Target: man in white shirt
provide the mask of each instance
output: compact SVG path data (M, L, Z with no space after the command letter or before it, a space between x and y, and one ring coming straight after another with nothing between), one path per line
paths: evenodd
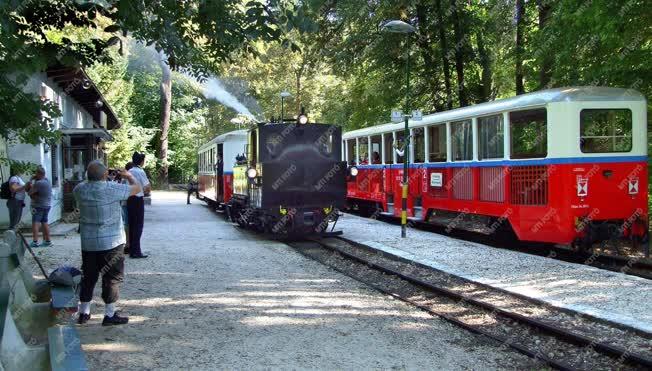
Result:
M6 201L9 212L10 222L10 229L16 229L21 221L23 209L25 205L24 201L26 196L25 187L25 183L14 168L11 168L11 176L9 180L9 185L12 197Z
M129 253L130 257L135 259L140 258L148 258L142 252L140 244L144 222L144 201L143 197L151 191L151 186L146 174L142 168L145 162L145 154L135 152L132 157L132 161L135 166L128 172L133 175L137 182L142 188L141 192L128 198L127 203L129 223Z

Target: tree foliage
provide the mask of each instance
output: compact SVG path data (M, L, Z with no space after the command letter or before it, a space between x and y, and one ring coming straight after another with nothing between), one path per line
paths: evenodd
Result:
M50 118L59 114L52 104L40 101L37 95L22 92L26 82L32 74L43 71L49 66L60 64L68 66L90 66L97 62L110 62L109 48L114 47L124 50L124 38L129 34L135 39L154 46L167 55L170 67L200 77L208 75L219 63L229 59L234 50L247 49L253 40L269 41L281 37L280 25L293 21L294 13L278 0L250 1L244 4L239 0L205 1L201 2L185 1L127 0L102 1L68 0L28 1L11 0L0 3L0 99L0 118L3 122L0 134L6 137L14 133L20 140L36 144L43 138L55 136L51 129ZM51 32L60 33L71 28L86 30L90 36L85 38L52 37Z

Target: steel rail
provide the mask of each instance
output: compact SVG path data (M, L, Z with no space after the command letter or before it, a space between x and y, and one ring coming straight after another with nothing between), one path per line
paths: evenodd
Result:
M573 371L579 370L565 363L553 359L537 351L531 350L504 337L496 335L472 325L467 324L459 320L448 314L436 311L424 305L395 293L388 290L377 284L352 276L342 269L332 266L328 267L351 278L384 294L409 304L431 315L435 316L475 334L481 335L498 342L506 345L520 353L525 355L531 358L542 362L553 368L564 371ZM313 259L310 255L293 246L293 242L287 244L295 248L298 252L307 257ZM355 261L373 268L373 263L368 263L354 258ZM321 245L318 241L312 241L314 242Z
M632 353L628 350L624 348L597 341L586 336L575 333L556 326L503 309L495 305L478 300L466 295L458 293L443 287L437 286L423 280L377 264L355 255L349 253L320 241L312 240L322 246L330 250L335 251L348 259L355 261L387 274L395 276L419 286L453 299L469 303L476 306L496 313L502 316L533 327L556 337L563 341L579 345L590 346L598 352L608 356L621 359L625 362L644 366L652 368L652 359L643 355ZM338 239L346 243L350 243L344 240Z

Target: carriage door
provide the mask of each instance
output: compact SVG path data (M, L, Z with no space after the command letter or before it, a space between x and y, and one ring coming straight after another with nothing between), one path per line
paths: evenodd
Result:
M217 200L224 200L224 188L223 167L224 163L223 158L223 144L221 143L217 145L216 171L217 179L217 185L216 189L217 193Z

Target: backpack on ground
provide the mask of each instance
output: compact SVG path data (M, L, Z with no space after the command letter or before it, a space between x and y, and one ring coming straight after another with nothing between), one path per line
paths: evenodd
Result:
M12 197L9 181L5 181L7 182L2 183L0 187L0 199L11 199Z

